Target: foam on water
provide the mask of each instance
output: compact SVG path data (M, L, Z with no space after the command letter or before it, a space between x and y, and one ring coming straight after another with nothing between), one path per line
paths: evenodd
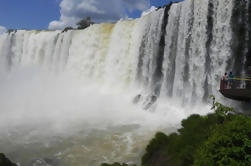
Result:
M226 69L237 64L238 58L233 58L233 38L232 11L236 8L237 0L186 0L168 7L159 9L134 20L120 21L115 24L96 24L84 30L77 30L64 32L56 31L19 31L0 35L0 149L8 155L13 160L23 165L31 165L37 162L54 165L87 165L98 165L103 161L128 161L138 163L146 145L158 129L168 133L175 131L180 125L181 120L194 113L205 114L211 110L205 99L212 93L219 97L218 88L219 81ZM140 96L138 104L133 104L133 97ZM151 107L147 110L143 110L147 105ZM248 56L243 54L242 59ZM157 97L156 103L152 100ZM242 72L246 72L244 67Z

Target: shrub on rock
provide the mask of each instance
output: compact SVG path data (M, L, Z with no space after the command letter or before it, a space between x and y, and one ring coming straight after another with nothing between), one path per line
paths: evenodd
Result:
M7 158L5 156L3 153L0 153L0 166L17 166L17 165L13 163Z

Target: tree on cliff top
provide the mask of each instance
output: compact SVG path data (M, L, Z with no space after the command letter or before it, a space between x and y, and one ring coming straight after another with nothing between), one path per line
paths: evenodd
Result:
M84 29L88 27L93 24L95 23L91 20L91 17L86 17L85 19L81 19L76 25L77 25L77 29Z

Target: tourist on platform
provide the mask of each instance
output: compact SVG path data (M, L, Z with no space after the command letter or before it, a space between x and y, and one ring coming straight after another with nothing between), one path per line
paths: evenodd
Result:
M223 77L224 90L225 88L226 90L228 83L228 76L226 72Z
M234 76L232 72L230 72L228 76L229 82L229 88L232 88L233 84L233 82Z

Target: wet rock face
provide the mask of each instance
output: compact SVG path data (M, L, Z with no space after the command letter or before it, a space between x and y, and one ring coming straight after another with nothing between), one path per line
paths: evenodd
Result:
M133 104L135 104L139 103L142 98L142 96L143 95L139 94L138 95L134 97L133 102Z
M154 95L150 95L146 97L144 97L140 94L139 94L134 97L132 102L134 103L132 104L140 104L138 103L143 102L142 105L144 110L149 110L152 106L153 108L153 106L156 102L158 98L158 97Z
M104 163L100 165L102 166L130 166L128 164L122 163L122 164L115 162L117 163L110 164ZM135 166L137 165L133 165L131 166Z
M143 104L143 106L144 110L148 110L149 109L155 104L157 100L157 96L153 95L151 95L147 97Z
M17 166L17 165L13 163L7 158L5 156L3 153L0 153L0 166Z

